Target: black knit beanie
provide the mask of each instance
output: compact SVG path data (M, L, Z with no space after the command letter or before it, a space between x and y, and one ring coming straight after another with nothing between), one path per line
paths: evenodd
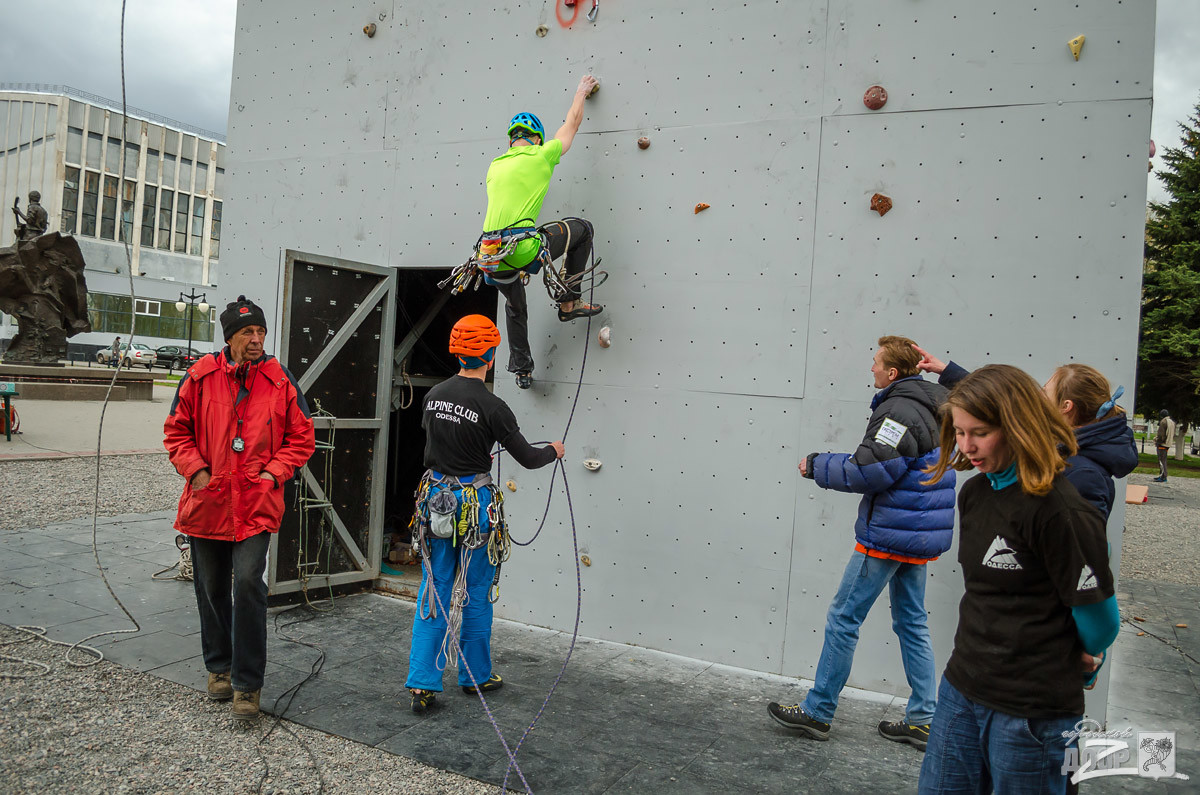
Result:
M226 343L238 330L251 325L258 325L266 329L267 325L263 310L243 295L239 295L236 301L228 304L226 310L220 314L220 320Z

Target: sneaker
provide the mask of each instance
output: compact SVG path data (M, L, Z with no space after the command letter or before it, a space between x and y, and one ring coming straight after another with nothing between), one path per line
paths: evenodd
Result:
M243 691L233 690L232 717L237 720L248 721L258 717L260 710L260 696L261 690L249 691Z
M769 713L777 722L786 727L798 730L812 739L823 741L827 740L831 729L831 724L817 720L805 712L799 704L788 706L784 706L772 701L768 706Z
M593 305L580 302L576 302L575 308L568 312L563 311L560 306L558 313L558 319L563 322L568 322L576 319L589 317L597 315L604 311L604 307L600 305Z
M515 375L516 384L518 388L526 390L532 388L533 384L532 373L525 371L517 371Z
M1166 482L1167 478L1159 476L1161 477L1158 477L1154 478L1152 482Z
M227 700L233 698L233 692L230 673L208 673L207 692L210 698L217 701Z
M909 724L903 721L889 722L885 721L878 724L878 732L885 738L898 742L909 743L920 750L925 751L930 734L930 724L920 725Z
M423 714L431 707L435 700L436 693L432 691L412 689L411 691L411 706L412 712L419 714Z
M497 674L493 673L490 678L480 685L478 689L486 693L502 688L504 683L501 677ZM478 691L475 686L462 686L463 692L474 696Z

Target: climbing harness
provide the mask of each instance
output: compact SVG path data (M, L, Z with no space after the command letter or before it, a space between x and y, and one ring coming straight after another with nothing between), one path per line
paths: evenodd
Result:
M438 602L427 538L449 539L459 551L449 608L445 609L447 630L435 664L442 670L458 661L457 637L461 627L463 607L468 604L467 575L473 551L486 547L489 561L496 569L488 594L489 602L494 603L499 599L499 583L502 564L508 560L511 550L507 524L504 517L502 492L493 482L490 474L483 474L467 480L426 469L415 493L415 509L409 526L414 552L421 559L426 575L425 593L418 608L421 620L437 617ZM485 511L489 532L481 533L479 493L486 489L491 497Z
M527 285L531 276L541 272L544 286L552 302L556 305L566 301L577 292L586 277L592 276L592 289L603 284L608 278L607 272L597 270L601 260L593 258L591 266L579 274L567 275L565 265L555 269L549 252L547 228L558 224L564 229L567 239L563 257L570 248L571 233L568 221L579 221L592 231L591 223L575 216L535 227L531 218L522 219L515 224L500 230L484 232L476 242L472 255L467 261L453 269L447 278L438 283L439 290L448 287L452 295L458 295L470 289L477 291L482 284L509 284L520 278ZM518 244L534 238L539 239L539 250L531 262L519 269L499 270L502 262L514 252Z

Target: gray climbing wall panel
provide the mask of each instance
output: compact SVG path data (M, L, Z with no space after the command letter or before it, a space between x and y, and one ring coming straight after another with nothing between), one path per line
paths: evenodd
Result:
M481 225L487 162L503 150L505 121L517 110L533 110L554 131L583 72L602 80L575 145L557 169L541 218L578 215L592 219L610 280L596 296L608 309L592 327L612 326L613 347L588 346L586 375L568 442L570 475L584 567L582 633L754 669L811 677L819 654L824 616L852 547L856 497L821 491L797 475L796 463L811 450L853 450L868 415L870 358L879 335L900 332L967 365L1014 362L1044 380L1058 362L1096 364L1116 383L1133 386L1154 26L1149 4L1099 0L1070 3L851 2L699 3L602 0L595 24L558 1L466 5L241 1L231 110L226 292L233 296L251 281L270 293L284 248L378 265L443 268L462 262ZM559 324L536 283L530 293L537 387L519 393L505 377L496 381L531 439L558 439L572 409L587 327ZM576 576L565 500L558 497L541 538L506 565L500 615L566 630L574 625ZM884 603L865 624L851 683L898 693L906 687ZM951 647L962 582L953 550L931 566L928 602L939 666ZM508 504L516 538L527 540L542 515L548 474L515 472L510 460L504 472L519 483ZM860 100L872 83L888 88L888 105L872 112ZM876 191L895 201L883 218L867 208ZM1117 558L1124 510L1118 505L1110 530ZM1088 37L1078 62L1065 43L1080 32ZM589 455L604 462L594 474L579 465Z

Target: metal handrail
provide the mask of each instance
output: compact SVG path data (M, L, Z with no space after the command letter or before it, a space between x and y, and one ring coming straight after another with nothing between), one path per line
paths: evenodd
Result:
M65 85L56 84L0 82L0 91L7 91L63 95L90 103L118 113L121 113L121 103L113 100ZM128 105L128 116L158 123L223 144L226 144L226 137L222 134Z

